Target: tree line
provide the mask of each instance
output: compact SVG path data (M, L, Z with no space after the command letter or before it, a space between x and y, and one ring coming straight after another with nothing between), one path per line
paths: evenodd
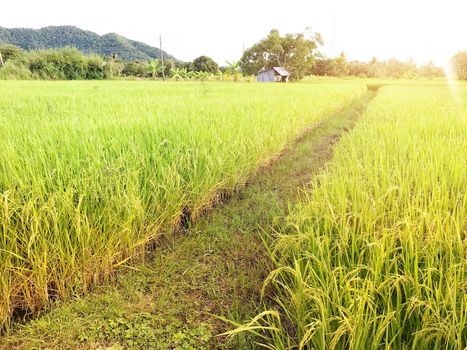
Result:
M343 77L351 76L373 78L433 78L445 76L443 69L430 62L418 67L412 60L404 61L394 59L379 61L375 58L368 62L363 62L355 60L349 61L343 52L338 57L332 58L324 57L319 51L319 47L323 45L323 41L320 35L307 29L302 33L280 35L279 30L273 29L266 37L245 51L240 61L241 70L247 74L254 74L263 69L267 69L278 66L283 66L289 71L291 80L299 80L308 75ZM460 52L452 58L452 64L458 79L467 79L467 52Z
M139 78L159 79L163 76L175 80L230 80L234 81L247 80L252 80L252 77L244 77L241 73L238 62L226 62L226 66L220 66L210 58L202 55L191 62L182 62L172 59L164 60L164 66L159 58L146 61L129 61L121 60L115 53L107 57L101 55L93 54L88 55L73 47L54 49L25 51L16 46L9 44L0 45L0 79L16 79L29 80L33 79L56 80L98 80L130 77Z
M353 76L367 78L430 78L443 77L444 71L431 62L418 67L412 60L404 61L394 59L380 61L375 58L368 62L349 61L344 53L334 58L323 57L318 50L323 43L320 34L307 30L303 33L280 35L279 30L272 30L266 37L246 50L239 61L227 62L225 66L219 66L211 57L201 56L190 62L182 62L175 60L165 60L163 66L159 59L144 61L123 61L115 53L107 57L95 54L85 54L73 47L56 49L25 51L13 45L8 44L0 45L0 79L38 79L61 80L90 79L109 79L129 77L159 79L165 77L175 80L253 80L255 74L262 70L278 66L285 67L290 73L290 80L299 80L309 75L341 77ZM456 54L452 59L452 65L458 79L467 80L467 51Z
M54 49L25 51L16 46L9 44L0 45L0 79L18 79L29 80L34 79L57 80L97 80L121 78L128 77L158 79L165 77L176 80L251 80L252 78L242 76L238 62L226 62L226 66L220 66L210 58L202 55L191 62L182 62L171 59L165 60L163 65L160 59L154 59L147 61L129 61L121 60L115 53L107 57L101 55L93 54L88 55L73 47Z
M402 78L406 79L421 78L433 78L445 76L442 68L436 66L432 61L418 67L412 60L402 61L396 59L392 59L384 61L379 61L375 58L368 62L363 62L356 60L348 61L343 52L341 55L335 58L329 58L317 59L316 63L311 70L311 75L324 76L345 77L352 76L366 78Z

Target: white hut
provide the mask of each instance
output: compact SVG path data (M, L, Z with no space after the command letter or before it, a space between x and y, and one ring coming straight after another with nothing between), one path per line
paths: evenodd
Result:
M256 77L258 82L288 82L289 75L290 75L288 71L283 67L274 67L270 69L266 69L259 72Z

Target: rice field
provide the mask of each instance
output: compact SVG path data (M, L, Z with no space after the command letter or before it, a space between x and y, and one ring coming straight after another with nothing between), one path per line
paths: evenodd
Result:
M218 83L94 82L26 82L2 81L0 88L0 325L7 323L14 314L36 313L53 300L83 293L96 284L110 278L118 267L131 264L133 259L144 258L146 244L162 233L169 233L188 217L194 221L201 211L212 203L220 191L230 191L243 183L251 174L275 155L303 129L317 122L366 92L365 85L361 83L267 85Z
M465 349L467 345L467 130L467 89L465 85L458 89L458 96L453 97L447 86L412 86L384 86L355 127L336 147L333 161L325 171L314 180L288 218L289 226L277 234L271 249L276 268L265 282L265 290L273 289L272 299L265 300L264 311L248 323L239 326L230 335L245 331L253 332L265 348L276 349Z

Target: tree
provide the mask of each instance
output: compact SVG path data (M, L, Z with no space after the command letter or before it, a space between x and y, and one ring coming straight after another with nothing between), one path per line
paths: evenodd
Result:
M348 68L348 74L351 76L361 77L363 78L368 77L370 73L368 67L369 69L369 65L365 63L355 60L348 62L347 66Z
M315 75L330 76L340 77L347 76L352 73L343 51L339 56L335 58L319 59L317 60L315 65L311 68L311 73ZM356 61L353 61L353 66L357 65Z
M197 72L203 72L214 73L218 71L219 67L217 63L211 58L206 56L200 56L193 61L193 70Z
M176 66L179 68L183 68L187 70L188 71L194 71L195 67L194 69L194 63L192 62L182 62L184 63L180 63Z
M234 77L234 81L238 81L240 78L240 62L238 61L231 61L233 62L226 61L226 62L228 66L225 71Z
M381 76L381 63L379 62L378 61L376 57L373 57L369 63L368 64L368 77L374 78L377 77Z
M315 62L316 51L319 45L323 43L320 35L308 30L304 33L280 35L278 30L273 29L266 38L246 50L240 61L240 65L243 72L250 75L254 74L263 69L269 69L278 66L284 66L290 73L290 79L297 80L302 78L309 73Z
M418 74L423 77L425 78L429 78L431 79L437 77L442 77L444 73L442 69L434 65L433 61L429 61L429 62L423 65L418 68Z
M385 71L386 71L385 75L388 77L397 78L410 78L415 76L416 66L414 62L410 60L406 62L400 61L394 58L392 58L385 62Z
M327 58L323 58L321 59L317 59L311 70L311 74L319 76L326 76L331 75L331 65L332 59Z
M349 74L349 69L347 60L345 55L342 51L341 54L333 60L332 67L334 71L334 74L331 74L334 76L341 77L350 75Z
M463 51L465 52L459 52L455 55L453 56L451 60L455 74L456 74L457 79L463 80L467 80L467 51Z

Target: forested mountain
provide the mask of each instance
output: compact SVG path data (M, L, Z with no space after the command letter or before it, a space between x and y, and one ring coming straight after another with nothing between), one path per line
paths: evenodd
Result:
M110 56L114 52L120 60L149 60L153 58L159 58L160 52L158 48L152 47L141 42L131 40L115 33L106 34L101 36L93 32L85 30L72 26L50 26L39 29L19 28L6 29L0 26L0 44L7 43L13 44L27 50L58 48L68 46L73 46L86 53L94 53L106 56ZM176 59L171 55L164 51L164 58L171 59Z

